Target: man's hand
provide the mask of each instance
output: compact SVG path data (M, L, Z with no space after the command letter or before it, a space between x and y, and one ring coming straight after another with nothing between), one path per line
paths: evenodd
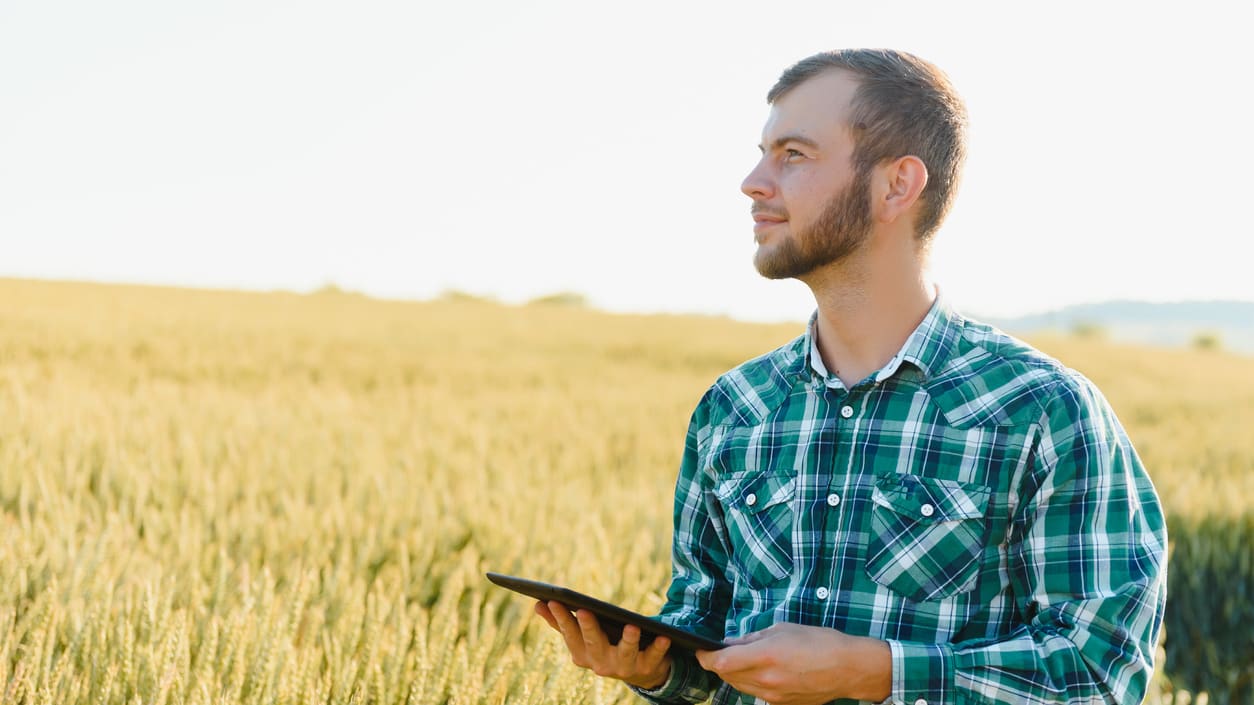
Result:
M736 690L762 699L773 705L816 705L840 698L849 698L881 702L891 694L891 652L887 642L871 638L850 636L834 629L782 623L731 641L729 647L715 651L696 651L697 658L705 669L716 673Z
M640 629L633 625L625 625L618 645L610 645L594 614L586 610L578 610L574 617L563 604L555 601L548 602L538 601L534 609L551 627L561 633L575 665L592 670L597 675L619 679L631 685L649 690L655 689L665 683L670 674L671 660L667 653L670 643L669 639L659 636L643 651L639 651Z

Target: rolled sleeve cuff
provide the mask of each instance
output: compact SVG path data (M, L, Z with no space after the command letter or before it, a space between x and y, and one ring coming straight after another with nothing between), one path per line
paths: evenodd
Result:
M953 673L954 658L952 648L944 644L927 644L889 640L892 662L892 681L890 701L896 705L938 705L956 702Z
M674 656L672 660L671 670L667 680L656 689L648 690L634 686L627 686L644 699L657 705L672 705L678 703L698 703L704 700L708 694L706 690L706 673L692 657Z

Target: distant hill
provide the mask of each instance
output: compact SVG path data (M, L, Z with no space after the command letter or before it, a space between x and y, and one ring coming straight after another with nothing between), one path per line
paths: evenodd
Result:
M1115 340L1155 345L1178 346L1192 345L1199 335L1217 336L1221 347L1235 351L1254 354L1254 302L1227 301L1156 303L1133 301L1114 301L1071 306L1051 312L1012 318L975 317L1016 335L1029 335L1042 332L1101 334Z

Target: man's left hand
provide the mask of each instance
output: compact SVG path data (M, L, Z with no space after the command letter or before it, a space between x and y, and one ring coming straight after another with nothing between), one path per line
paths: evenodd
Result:
M697 651L696 655L703 668L713 672L738 691L763 699L772 705L819 705L841 697L879 702L887 698L891 690L891 652L887 642L871 638L851 636L834 629L782 623L730 641L728 647L717 651Z

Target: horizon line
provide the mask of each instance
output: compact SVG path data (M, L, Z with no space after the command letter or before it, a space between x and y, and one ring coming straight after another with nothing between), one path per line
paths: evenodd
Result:
M547 299L567 297L573 300L565 303L609 313L644 315L670 315L726 318L751 323L803 323L810 314L806 313L795 319L781 317L765 318L744 317L723 311L688 309L622 308L608 305L580 291L560 289L517 300L493 293L486 293L451 287L445 288L432 295L386 295L346 286L330 279L314 287L295 288L280 285L212 284L101 278L66 278L10 274L0 272L0 282L133 287L226 293L287 294L302 296L333 293L363 297L384 302L433 303L459 298L507 306L523 306L542 303ZM1059 314L1068 310L1093 306L1134 304L1156 306L1195 305L1254 305L1254 300L1222 298L1154 300L1150 299L1113 298L1066 304L1046 310L1035 309L1009 315L990 315L978 312L978 307L970 307L972 319L991 321L1008 321Z

